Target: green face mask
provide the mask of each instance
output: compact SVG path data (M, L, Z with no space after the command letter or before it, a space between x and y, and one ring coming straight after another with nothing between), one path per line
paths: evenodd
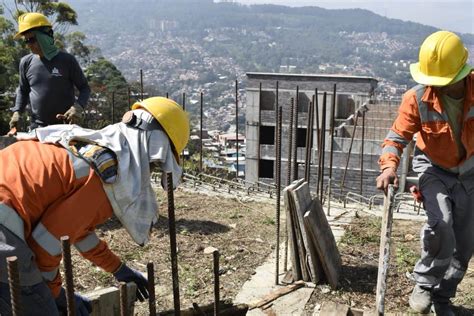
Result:
M47 60L51 60L52 59L57 55L59 51L57 47L55 46L53 37L41 31L37 30L32 31L35 36L38 43L43 53L43 55Z

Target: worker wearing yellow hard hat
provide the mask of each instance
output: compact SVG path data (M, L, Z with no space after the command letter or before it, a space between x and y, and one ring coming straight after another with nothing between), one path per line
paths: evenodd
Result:
M418 85L411 89L403 96L398 115L383 143L383 147L379 162L381 173L376 182L378 189L386 190L391 182L398 187L397 170L404 147L408 145L417 133L416 146L412 163L413 170L419 174L418 196L423 203L427 218L426 224L421 228L421 240L422 246L421 257L414 267L413 276L416 284L408 302L414 311L421 313L432 311L439 315L454 315L450 301L455 295L457 287L463 278L474 249L474 171L474 77L471 66L467 63L468 52L459 36L449 31L438 31L428 36L421 45L419 52L419 61L410 66L411 75Z
M18 40L21 39L32 52L21 59L19 67L19 83L16 93L15 105L9 110L13 112L9 123L11 131L8 133L13 135L18 127L21 114L25 111L27 104L31 109L29 129L66 122L78 123L90 97L90 88L81 67L74 56L61 50L55 45L54 34L52 25L45 15L37 12L29 12L18 16L18 31L14 38ZM75 87L79 92L76 98Z
M151 170L161 171L163 176L172 175L173 188L179 185L182 172L177 158L188 142L189 134L189 119L182 107L172 100L161 97L152 97L136 103L121 122L107 126L100 130L85 129L77 125L61 124L37 128L34 133L18 135L21 140L0 151L0 315L11 315L6 260L8 256L17 256L20 270L21 298L24 315L63 315L68 307L59 269L61 259L60 238L67 235L72 243L84 257L105 271L112 273L116 280L122 282L135 282L137 286L137 298L141 300L148 297L147 280L142 274L123 263L94 232L96 226L115 216L136 243L142 246L148 242L151 229L157 222L159 208L151 181ZM88 297L75 293L75 315L88 316L92 307ZM162 177L162 185L167 184L167 177Z

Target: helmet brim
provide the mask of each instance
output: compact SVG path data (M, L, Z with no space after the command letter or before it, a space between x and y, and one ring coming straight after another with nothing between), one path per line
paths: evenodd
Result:
M456 73L451 74L446 76L428 76L422 73L420 69L420 63L415 63L410 65L410 73L413 79L418 83L425 85L442 87L456 82L462 79L468 75L472 71L472 66L466 64Z

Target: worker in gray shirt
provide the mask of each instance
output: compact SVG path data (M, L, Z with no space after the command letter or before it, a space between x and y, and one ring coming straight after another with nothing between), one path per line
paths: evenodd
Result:
M17 127L20 115L29 103L31 108L30 129L55 124L77 122L90 96L90 88L82 70L74 56L58 50L54 43L52 25L43 14L33 12L22 14L18 19L19 30L14 39L22 37L32 52L21 59L19 69L20 76L19 85L17 89L15 105L11 109L13 113L10 123L11 131ZM78 89L79 94L76 100L74 86Z

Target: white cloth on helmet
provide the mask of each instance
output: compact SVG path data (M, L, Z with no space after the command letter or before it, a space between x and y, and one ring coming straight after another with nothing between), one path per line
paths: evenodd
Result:
M98 130L85 129L76 125L54 125L35 129L30 133L16 138L20 139L36 139L44 143L58 143L69 150L69 143L74 140L89 142L108 148L117 155L118 163L118 177L114 184L102 184L113 209L114 213L136 243L143 245L148 242L151 227L158 219L158 206L155 193L150 183L150 162L158 162L163 172L173 172L173 183L177 184L182 172L173 155L169 139L162 130L145 131L129 127L123 123L117 123Z

